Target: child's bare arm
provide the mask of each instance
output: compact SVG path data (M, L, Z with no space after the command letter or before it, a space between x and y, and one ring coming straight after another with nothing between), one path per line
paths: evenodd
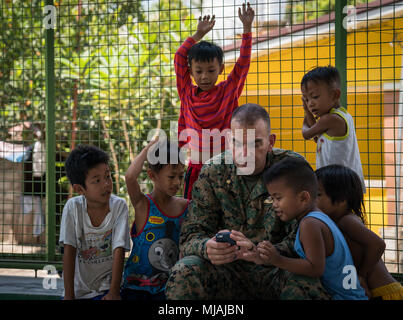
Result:
M64 281L65 293L64 300L68 300L75 299L74 286L75 263L76 253L76 248L70 245L65 244L64 246L63 263L63 277Z
M355 217L351 215L347 215L340 219L338 225L340 229L346 237L350 240L360 244L363 249L363 257L361 261L359 266L356 266L360 277L367 278L369 271L378 263L381 258L386 246L384 241L373 232L369 229L359 220Z
M253 9L251 7L249 2L248 2L246 7L245 3L242 4L242 10L240 7L238 10L238 14L239 18L243 24L243 33L250 33L252 30L252 25L254 18L255 13Z
M108 294L103 297L102 300L121 300L120 291L120 287L122 276L124 260L124 248L120 247L118 247L113 251L113 255L112 274L111 285Z
M258 251L262 260L263 260L265 264L273 265L280 268L296 274L312 277L319 277L323 274L325 267L326 251L324 241L321 230L318 224L318 222L308 218L301 222L300 229L300 238L304 248L306 259L298 259L285 257L280 255L275 247L269 241L265 241L258 244Z
M148 200L141 190L138 181L139 176L142 170L144 163L147 158L147 154L151 146L157 142L159 138L153 140L141 151L133 161L129 167L126 173L125 177L128 193L132 204L135 210L135 221L136 231L139 232L143 227L146 221L147 216L147 212Z
M308 108L307 103L304 97L302 97L303 106L304 110L304 125L308 126L306 127L308 128L312 127L316 122L316 120L314 116L310 111Z
M336 117L340 118L336 115L330 114L325 114L316 121L313 125L309 127L307 117L304 118L304 124L302 130L302 132L304 139L308 140L318 136L326 132L335 126L335 121L333 120L338 120Z
M248 7L249 8L245 9L245 4L242 5L242 9L239 7L238 13L239 17L243 24L244 28L242 38L242 42L240 48L240 54L235 64L233 70L229 74L227 78L231 86L235 86L237 91L237 99L241 96L244 85L246 81L250 65L252 46L252 35L250 34L254 17L254 11L248 3Z
M199 41L211 30L212 30L215 24L215 15L212 16L210 20L210 15L206 16L203 17L203 19L200 15L196 33L191 37L197 42Z
M230 237L234 240L235 240L239 250L237 252L237 258L239 259L248 261L253 262L257 264L263 264L263 262L260 258L257 248L252 241L247 238L242 232L234 230L231 230L231 235Z
M125 176L125 180L127 185L127 189L132 203L134 207L140 202L146 200L145 197L140 188L138 181L139 176L142 171L144 163L147 159L147 154L151 146L155 144L159 139L155 139L150 142L136 157L132 162L127 171Z

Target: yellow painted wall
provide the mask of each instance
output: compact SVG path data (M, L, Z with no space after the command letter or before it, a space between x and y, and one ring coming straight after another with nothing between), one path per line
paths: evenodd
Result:
M392 45L394 39L401 39L403 44L403 18L386 19L381 23L373 23L368 29L362 28L347 34L347 62L348 110L355 119L357 136L362 160L364 174L366 179L380 179L384 176L383 159L383 142L382 138L383 124L383 84L399 81L401 77L401 56L402 50L400 45ZM253 102L268 107L272 120L273 131L278 133L278 140L277 147L290 148L305 155L311 163L315 164L315 143L310 141L304 141L301 134L303 111L300 98L300 82L305 72L314 67L320 65L334 64L334 36L327 37L322 35L318 40L315 36L307 35L304 42L298 43L280 50L263 51L255 52L251 64L246 83L240 103ZM224 73L219 80L223 79L232 70L233 64L227 64Z
M384 226L388 226L387 215L388 211L387 204L386 191L379 188L368 188L367 192L364 198L364 203L366 211L366 217L368 226L371 230L379 235Z
M382 138L383 116L383 93L361 93L348 95L348 101L352 103L349 105L348 110L353 116L356 122L356 131L360 152L364 175L366 179L382 179L383 175L383 142ZM294 150L304 155L310 163L314 166L316 161L315 158L316 142L312 141L307 141L303 139L301 131L304 113L300 95L281 95L277 94L268 96L242 96L239 103L257 103L268 108L271 119L272 130L277 136L276 146L281 148ZM368 101L377 106L374 108L368 107Z
M365 179L372 180L384 180L384 146L383 142L384 114L383 103L384 99L383 84L399 82L401 77L401 59L402 49L393 39L403 41L403 18L396 18L373 24L367 29L358 29L347 34L347 82L348 92L347 96L348 110L355 120L358 141ZM300 82L305 72L316 66L321 66L330 64L334 65L334 36L317 38L307 35L304 42L278 50L253 52L253 57L240 104L247 102L257 103L268 108L271 118L273 132L277 134L276 146L281 148L290 149L303 154L311 164L315 166L315 152L316 144L312 141L305 141L302 136L301 131L303 119L303 110L301 102ZM380 188L370 188L365 196L366 208L371 229L379 234L379 227L388 224L384 215L387 211L387 203L386 192ZM233 64L227 64L223 76L218 80L222 80L233 69Z
M367 29L358 29L353 32L349 32L347 38L347 76L349 91L359 87L370 88L381 85L386 82L400 81L401 75L401 56L402 50L399 44L394 44L394 39L403 42L403 18L388 19L381 24L375 24ZM259 90L260 95L273 90L295 90L298 94L300 90L300 82L305 72L314 67L324 65L335 64L334 43L334 36L326 37L321 35L319 40L310 32L306 37L304 42L293 44L291 48L286 47L280 50L261 50L257 52L252 52L253 55L244 93ZM225 70L219 81L223 80L232 69L234 63L226 64Z

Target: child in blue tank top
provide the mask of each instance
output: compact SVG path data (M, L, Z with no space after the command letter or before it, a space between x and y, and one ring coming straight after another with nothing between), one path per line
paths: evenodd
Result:
M288 158L277 163L264 173L263 178L272 200L274 210L281 221L288 222L294 219L298 219L299 225L294 245L294 249L300 258L291 258L280 255L276 248L268 241L261 242L247 254L249 259L257 263L273 265L293 273L310 277L319 277L324 287L332 297L332 299L343 300L367 300L364 289L361 287L349 248L341 232L330 218L316 207L316 199L318 186L314 171L304 159Z
M175 197L183 180L185 166L180 160L178 147L166 140L156 144L158 138L149 143L134 160L130 166L125 176L129 195L135 211L135 220L131 229L131 237L133 244L130 256L125 266L123 280L122 299L131 300L165 300L165 284L168 278L169 271L179 258L178 244L181 224L187 212L188 203L186 199ZM153 184L153 190L151 194L143 194L138 183L138 179L146 160L148 160L148 168L147 173Z

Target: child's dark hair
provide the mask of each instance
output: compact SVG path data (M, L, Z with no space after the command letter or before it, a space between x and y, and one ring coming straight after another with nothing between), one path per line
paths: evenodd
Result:
M192 46L188 53L188 63L190 67L191 65L192 60L199 62L209 62L217 58L219 65L222 65L223 61L223 49L218 46L212 43L205 41L200 41Z
M154 172L159 173L165 166L170 165L185 165L181 162L180 155L180 150L177 142L172 142L168 140L160 140L150 149L152 158L148 158L148 168ZM156 161L149 161L153 159Z
M349 211L350 210L360 218L364 224L366 224L365 215L364 197L362 183L357 173L350 168L340 165L330 165L317 169L315 173L318 180L322 185L326 194L331 200L333 204L341 201L346 200Z
M102 163L109 164L109 156L106 152L102 150L97 147L90 145L78 145L69 155L65 162L65 167L68 179L72 185L78 184L86 188L85 184L85 180L89 170Z
M318 67L317 67L311 70L304 75L301 81L301 87L307 88L306 87L308 82L312 81L316 83L323 82L327 84L329 88L340 88L340 75L336 67L330 66Z
M291 188L297 193L304 191L308 191L310 194L312 199L316 199L317 193L317 180L314 171L310 165L307 161L301 158L293 157L287 157L266 170L263 175L263 180L266 185L271 183L280 179L285 179L286 184Z

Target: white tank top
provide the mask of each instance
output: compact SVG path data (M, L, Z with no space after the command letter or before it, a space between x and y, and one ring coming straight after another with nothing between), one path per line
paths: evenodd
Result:
M346 109L342 107L336 108L332 108L330 112L332 114L336 114L343 118L347 126L347 133L343 136L333 137L328 135L325 133L319 136L317 143L316 158L316 168L318 169L327 165L336 164L343 165L355 171L359 176L361 180L364 192L365 193L366 191L360 156L353 119Z

